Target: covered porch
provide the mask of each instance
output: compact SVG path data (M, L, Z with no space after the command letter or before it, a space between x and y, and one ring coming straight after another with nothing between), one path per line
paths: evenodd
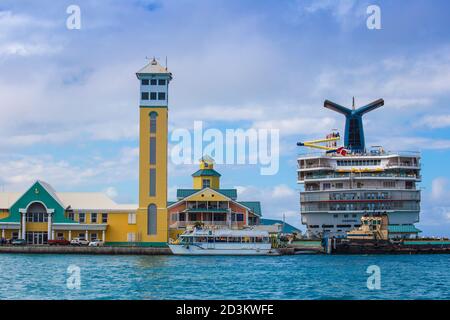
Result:
M62 240L62 239L70 241L75 238L78 238L91 241L106 241L106 236L107 224L89 224L67 223L54 223L53 226L53 239Z
M206 226L213 226L235 228L242 228L245 224L245 219L244 214L232 212L230 209L212 209L200 209L196 208L194 209L187 209L181 212L176 213L172 214L170 228L185 228L200 223Z

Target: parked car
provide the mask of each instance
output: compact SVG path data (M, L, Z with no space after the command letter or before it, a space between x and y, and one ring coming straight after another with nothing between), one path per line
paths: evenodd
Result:
M89 245L90 241L88 240L83 239L79 238L75 238L70 241L71 246L72 245L85 246Z
M89 244L89 246L94 247L103 246L104 244L104 242L99 240L94 240L96 241L91 241Z
M11 239L11 244L14 245L18 246L22 245L26 245L26 240L22 239L13 239L12 241Z
M53 240L48 240L48 245L52 246L53 245L67 245L71 244L71 242L67 240L63 239L57 239Z

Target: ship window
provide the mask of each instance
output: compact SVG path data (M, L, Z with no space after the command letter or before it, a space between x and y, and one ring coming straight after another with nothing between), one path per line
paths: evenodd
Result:
M148 207L147 226L147 234L149 235L153 235L157 234L157 208L155 204L150 204Z
M141 84L144 85L149 85L149 80L147 79L142 79Z
M383 183L383 187L388 188L394 188L395 186L395 181L384 181Z
M149 93L147 92L142 92L141 95L141 100L148 100L149 98Z

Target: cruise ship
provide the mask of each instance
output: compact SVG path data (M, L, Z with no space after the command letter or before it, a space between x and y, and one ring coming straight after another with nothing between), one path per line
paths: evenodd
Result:
M344 237L349 230L360 227L361 216L371 213L386 213L389 218L389 233L391 238L407 238L416 237L420 231L413 225L419 221L420 205L420 190L417 185L421 181L420 168L420 152L399 152L387 151L379 146L366 149L363 128L362 115L384 105L384 101L380 99L368 105L355 110L353 99L353 107L349 109L327 100L323 103L325 107L345 115L346 119L344 142L343 147L338 147L336 142L340 140L339 132L330 134L324 139L308 142L298 142L300 146L322 149L323 153L303 153L298 158L298 183L302 185L300 194L301 222L306 226L308 238L337 237ZM326 146L319 145L326 142Z

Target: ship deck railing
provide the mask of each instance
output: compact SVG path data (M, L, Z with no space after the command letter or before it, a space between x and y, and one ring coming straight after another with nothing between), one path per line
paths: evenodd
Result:
M418 151L411 151L405 150L407 151L385 151L369 152L371 151L360 153L348 153L344 156L335 153L315 152L303 152L297 154L298 158L321 157L338 157L344 159L354 157L366 157L387 156L396 155L400 156L413 157L420 157L421 153Z

